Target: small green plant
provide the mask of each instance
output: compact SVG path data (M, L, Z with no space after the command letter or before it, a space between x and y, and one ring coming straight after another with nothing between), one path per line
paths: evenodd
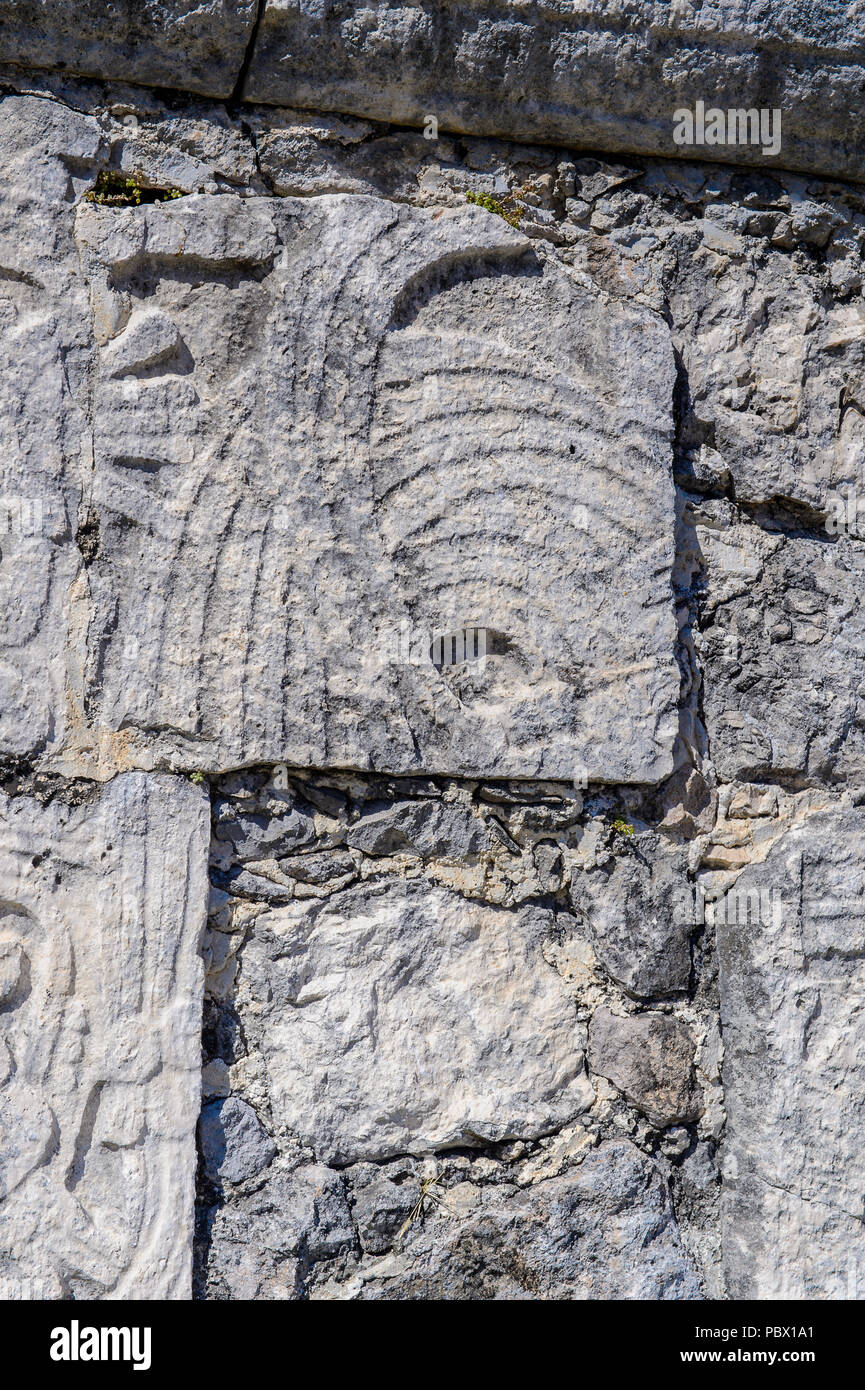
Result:
M206 780L205 775L201 770L195 770L190 775L189 779L194 785L199 786L204 784Z
M634 832L634 826L620 818L616 818L612 823L611 827L614 832L620 835L627 837L633 836Z
M85 194L85 200L103 206L113 206L117 207L138 206L144 203L159 202L182 197L182 190L174 188L161 188L147 187L133 178L115 171L103 171L99 174L95 186Z
M439 1173L435 1177L422 1182L418 1199L400 1230L395 1240L394 1247L398 1252L403 1238L414 1223L418 1220L422 1220L425 1214L425 1203L428 1199L442 1205L446 1205L442 1196L433 1190L442 1180L445 1174Z
M509 210L498 200L489 194L470 191L465 194L468 202L481 207L501 217L513 227L518 226L522 213L522 209Z

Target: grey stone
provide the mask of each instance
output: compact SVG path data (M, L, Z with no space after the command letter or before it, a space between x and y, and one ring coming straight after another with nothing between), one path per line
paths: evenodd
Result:
M589 1059L592 1069L608 1079L659 1128L697 1119L702 1109L700 1093L694 1072L695 1042L688 1029L680 1020L655 1012L625 1017L614 1015L609 1009L601 1008L593 1013L589 1033Z
M8 1297L111 1299L184 1299L190 1296L192 1252L191 1227L196 1162L195 1123L200 1102L200 1030L203 971L198 949L206 908L207 798L184 779L137 772L119 775L86 804L74 806L57 799L44 806L30 796L0 797L0 962L5 1065L0 1061L0 1271L13 1271Z
M159 0L145 6L126 0L120 8L108 9L96 0L77 0L72 24L68 7L60 0L4 0L0 7L0 61L28 67L48 68L218 96L230 96L237 80L257 12L256 0Z
M83 560L73 538L86 517L82 480L89 444L89 428L77 396L85 380L90 328L86 289L81 282L67 195L86 170L94 168L104 144L98 121L51 101L6 94L0 102L0 138L4 170L0 195L0 619L0 753L5 759L32 758L54 740L74 744L82 714Z
M832 497L850 484L862 492L863 419L855 401L862 369L863 323L855 278L841 299L830 268L825 275L803 273L814 255L789 254L797 244L792 228L810 183L787 176L779 187L792 217L789 248L777 249L753 224L747 204L756 196L750 175L739 175L708 224L722 230L721 219L749 230L737 238L739 251L731 257L718 242L713 250L699 250L696 221L681 220L673 238L678 250L675 273L662 269L672 246L659 250L652 273L668 283L684 410L679 437L698 491L709 486L726 493L730 482L737 500L762 504L774 498L794 500L813 514L801 517L805 525L822 527L822 517L832 512ZM849 258L853 271L861 272L862 211L858 195L817 184L823 217L844 223L833 243L839 266ZM706 178L698 196L702 201L710 184ZM726 330L733 319L739 325L735 335ZM691 486L683 470L680 482Z
M646 833L633 838L599 867L571 876L571 900L589 926L594 951L612 978L631 994L642 998L683 992L688 988L691 966L689 939L696 920L693 889L686 874L686 857L682 851L669 852L657 835Z
M775 843L764 863L747 868L719 906L717 929L720 963L721 1018L725 1045L723 1076L728 1119L723 1144L722 1239L728 1297L740 1299L856 1299L865 1258L861 1195L865 1187L865 1066L862 1042L865 987L862 940L865 875L861 857L865 810L857 808L814 813Z
M462 859L489 847L489 837L483 823L467 809L434 802L407 801L394 804L385 809L365 814L350 829L346 838L349 845L373 856L380 856L401 853Z
M0 967L0 1293L30 1280L51 1297L188 1297L194 1121L201 1101L232 1101L203 1122L210 1167L199 1234L199 1280L215 1298L669 1298L707 1296L855 1298L861 1263L860 879L862 574L865 341L863 191L838 181L836 114L861 82L861 22L844 8L655 7L628 2L616 14L437 7L441 46L405 45L376 102L412 100L443 123L438 140L344 114L173 98L141 81L175 81L182 49L192 84L235 85L250 32L244 7L137 11L126 37L86 4L58 64L121 63L139 85L105 85L30 64L35 6L0 9L21 61L0 71L0 758L4 788ZM833 148L823 179L732 166L759 151L702 149L725 164L639 159L640 140L663 140L673 114L652 105L700 80L744 100L757 63L785 76L783 162ZM322 102L350 83L361 102L387 67L388 25L421 26L433 11L374 6L319 15L308 47L279 68L293 84L312 53ZM474 122L503 118L550 140L586 95L574 144L604 123L628 161L473 136ZM198 1065L206 793L160 768L213 774L212 884L203 1075ZM106 168L132 178L141 206L102 206L84 197ZM261 53L312 11L267 7ZM45 0L39 51L52 63L59 11ZM750 867L702 923L691 878L713 898ZM712 945L721 944L723 1049L718 1025ZM589 32L595 68L565 51ZM620 1125L656 1158L609 1141ZM618 813L640 824L631 838L608 831ZM606 82L613 34L621 83Z
M280 865L282 872L291 877L308 884L319 886L355 873L355 864L350 854L338 852L307 853L283 860Z
M754 526L717 519L715 525L698 525L697 532L707 574L707 594L699 649L706 673L704 705L714 764L722 780L753 780L789 774L831 780L840 776L860 781L865 773L865 690L862 683L861 654L865 631L865 614L861 598L865 576L865 553L859 542L847 536L819 540L764 532Z
M214 881L220 883L232 894L256 901L277 902L290 901L294 894L293 885L243 869L238 869L226 874L213 873Z
M274 1123L291 1131L322 1160L333 1164L542 1135L570 1121L591 1103L574 1003L556 972L545 962L541 948L554 923L547 909L506 910L470 901L432 884L392 881L348 888L334 898L277 908L256 918L242 953L237 996L250 1046L262 1057Z
M767 158L755 144L703 145L693 150L700 158L836 172L855 178L864 176L859 151L864 133L858 96L865 60L862 20L846 4L796 0L780 9L736 0L673 6L642 0L573 6L547 3L528 9L518 0L499 0L482 11L468 0L442 7L429 0L407 6L376 0L356 11L268 0L244 91L248 99L341 112L419 126L432 114L444 129L588 148L671 155L686 151L673 141L673 112L701 101L729 108L780 107L783 112L781 148Z
M257 1175L271 1163L278 1150L250 1105L238 1097L231 1096L208 1103L202 1110L199 1129L201 1147L207 1173L213 1182L223 1179L235 1184Z
M370 1174L364 1174L367 1180L358 1185L358 1170L351 1170L355 1185L353 1197L353 1215L362 1249L368 1254L382 1254L390 1250L417 1203L420 1184L408 1182L397 1183L375 1170Z
M287 760L297 766L375 766L389 770L573 777L577 763L601 781L654 781L670 771L678 682L669 587L673 516L669 453L673 367L666 328L642 309L595 302L575 278L530 253L527 241L499 217L472 206L429 212L361 196L246 200L223 193L121 210L86 204L77 211L77 235L91 290L97 340L110 353L94 387L96 455L92 497L103 544L89 567L90 645L100 653L98 688L88 687L104 742L123 731L124 747L197 767ZM192 368L114 378L110 351L134 309L162 313L175 324ZM434 636L481 629L487 654L441 667L433 661ZM176 584L173 555L184 553L184 584ZM650 528L633 528L634 513L655 518ZM601 592L608 612L601 629L595 621Z
M357 1241L345 1193L345 1178L322 1165L304 1165L289 1174L274 1171L260 1188L216 1209L211 1215L208 1234L207 1297L240 1299L292 1299L304 1296L305 1273L311 1262L332 1259L356 1247Z
M490 1300L701 1299L699 1277L680 1240L663 1171L630 1144L612 1142L591 1153L573 1173L520 1190L504 1184L477 1188L465 1207L456 1199L463 1194L443 1192L445 1206L433 1208L426 1222L412 1224L400 1253L365 1267L344 1281L320 1279L312 1295L315 1299L404 1300Z
M295 807L280 815L269 815L254 813L232 816L230 806L226 817L221 807L217 807L215 833L217 840L230 842L240 863L268 858L277 858L292 852L313 840L315 834L313 816Z

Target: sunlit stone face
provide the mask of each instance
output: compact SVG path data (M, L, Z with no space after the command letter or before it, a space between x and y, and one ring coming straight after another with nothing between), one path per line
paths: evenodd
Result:
M182 779L123 774L88 805L71 807L56 801L45 807L30 797L0 798L0 1089L0 1287L9 1298L187 1297L191 1264L191 1237L188 1228L195 1174L194 1132L199 1100L201 962L197 951L203 913L208 826L205 798Z
M673 363L665 332L643 311L598 302L569 271L546 261L502 219L473 207L429 213L360 195L303 199L204 199L118 211L90 207L79 213L78 230L102 343L95 395L95 499L107 540L89 572L97 616L90 633L92 706L99 721L135 740L148 728L174 753L233 761L271 760L504 776L650 782L670 773L679 677L673 655L671 425Z

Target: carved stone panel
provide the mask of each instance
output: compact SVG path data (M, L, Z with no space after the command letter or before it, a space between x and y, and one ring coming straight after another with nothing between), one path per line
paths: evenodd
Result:
M28 796L0 798L0 1276L4 1298L189 1298L191 1283L191 1228L196 1157L194 1131L199 1108L202 965L198 950L206 903L207 801L203 794L179 778L132 773L119 776L96 797L77 807L55 800L46 806Z
M86 682L95 719L134 749L152 738L161 753L202 765L281 760L310 765L650 782L671 772L679 676L673 654L671 424L673 361L665 326L638 307L599 302L578 276L538 255L502 218L472 206L427 212L360 195L244 200L225 195L122 210L84 207L76 222L102 350L94 389L94 490L103 544L88 573L93 608Z

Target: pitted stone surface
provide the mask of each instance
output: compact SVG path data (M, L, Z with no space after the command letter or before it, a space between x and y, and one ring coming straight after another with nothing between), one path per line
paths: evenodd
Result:
M0 138L4 167L0 201L0 603L0 757L29 757L44 750L48 742L64 742L82 696L77 674L82 564L73 539L86 514L81 478L90 442L86 406L82 400L91 335L86 286L82 284L67 197L82 187L81 172L96 159L104 143L96 120L46 100L8 95L0 101Z
M699 1299L701 1295L696 1269L682 1243L661 1167L626 1142L610 1142L587 1156L578 1169L521 1191L505 1168L496 1181L475 1188L467 1181L442 1188L442 1203L431 1202L423 1220L409 1218L419 1191L419 1174L405 1161L388 1164L389 1176L372 1177L371 1165L358 1165L337 1173L321 1165L304 1165L213 1213L208 1295L215 1298L346 1300L486 1300ZM398 1250L390 1250L399 1229L403 1231Z
M859 160L860 6L784 5L532 7L458 4L442 7L319 7L306 50L279 67L298 102L313 53L318 103L374 99L441 118L438 140L348 114L198 99L67 75L111 60L136 79L172 83L182 49L191 85L225 91L311 18L312 6L267 6L254 44L248 7L167 5L137 12L130 40L86 4L54 71L0 63L0 612L0 778L13 832L0 914L0 1295L188 1297L193 1118L200 1096L196 1292L220 1299L852 1297L861 1274L861 827L865 196L836 176ZM659 161L633 153L670 133L672 106L713 75L725 99L783 104L782 161L826 176L770 169L758 151L702 148ZM201 1069L197 1059L204 802L210 781L212 843ZM570 148L445 133L502 115ZM50 62L54 5L45 0L40 41ZM160 20L159 69L145 27ZM774 895L803 906L775 920ZM37 10L16 6L20 34Z
M239 76L257 12L257 0L151 0L144 6L136 0L125 0L108 8L97 0L76 0L73 23L64 0L2 0L0 7L0 61L28 67L57 68L70 72L226 97L230 95Z
M259 917L243 951L237 988L250 1043L263 1057L275 1123L293 1133L326 1162L339 1163L543 1135L574 1118L592 1102L576 1012L565 985L543 958L542 946L553 925L551 912L536 908L513 911L472 903L442 889L396 881L389 885L349 888L330 903L296 903Z
M693 1039L684 1025L660 1013L652 1013L631 1017L617 1016L605 1008L594 1013L589 1036L590 1060L595 1070L613 1082L658 1127L696 1120L702 1109L693 1066L695 1048Z
M189 1296L192 1250L190 1222L196 1165L194 1129L199 1107L202 966L198 951L206 903L207 799L187 782L167 775L121 774L91 803L71 808L57 799L45 807L25 796L0 799L0 871L4 887L0 913L0 981L4 1043L0 1063L0 1277L12 1297L143 1299L181 1299ZM31 1293L14 1293L16 1282Z
M767 159L757 145L701 146L697 157L837 172L861 179L862 108L859 96L865 62L865 29L860 11L843 0L793 0L769 7L758 0L702 0L685 4L640 0L552 0L540 4L517 0L461 0L443 6L432 0L410 5L376 0L362 8L267 0L245 89L249 100L338 111L416 126L435 115L444 129L632 153L674 154L673 113L702 99L707 108L780 108L783 113L782 149Z
M847 777L857 785L865 775L865 699L861 655L865 638L865 612L862 605L865 547L850 535L786 535L745 525L724 505L695 506L696 533L708 580L700 652L706 674L705 714L715 765L723 780L797 775L828 781Z
M672 561L671 411L673 364L666 330L644 311L598 302L567 272L539 259L502 219L475 208L429 213L362 196L242 201L226 194L132 209L81 208L76 222L104 363L94 384L94 504L103 542L90 567L89 691L100 722L134 746L213 765L286 759L297 765L370 765L397 772L428 771L652 782L671 772L678 686L669 577ZM156 358L119 346L132 334L142 344L156 316L176 329L175 349L151 327ZM436 636L475 633L453 664L436 659Z
M865 1254L861 1209L865 1139L865 972L862 949L865 879L861 857L865 812L860 808L815 814L776 843L765 862L742 873L719 914L721 1014L725 1045L724 1080L728 1119L724 1142L722 1222L727 1289L730 1298L854 1298Z
M500 0L400 3L396 0L374 0L362 6L313 0L267 0L260 12L255 0L160 0L143 8L128 1L110 12L92 0L77 5L73 25L61 0L3 0L0 4L0 60L17 68L45 68L214 96L357 115L420 127L432 116L449 131L651 155L695 154L698 158L863 176L861 86L865 57L865 29L859 7L844 0L791 0L770 7L757 0L697 0L681 4L658 0ZM673 113L700 100L707 109L782 111L781 148L751 133L730 143L676 146Z

